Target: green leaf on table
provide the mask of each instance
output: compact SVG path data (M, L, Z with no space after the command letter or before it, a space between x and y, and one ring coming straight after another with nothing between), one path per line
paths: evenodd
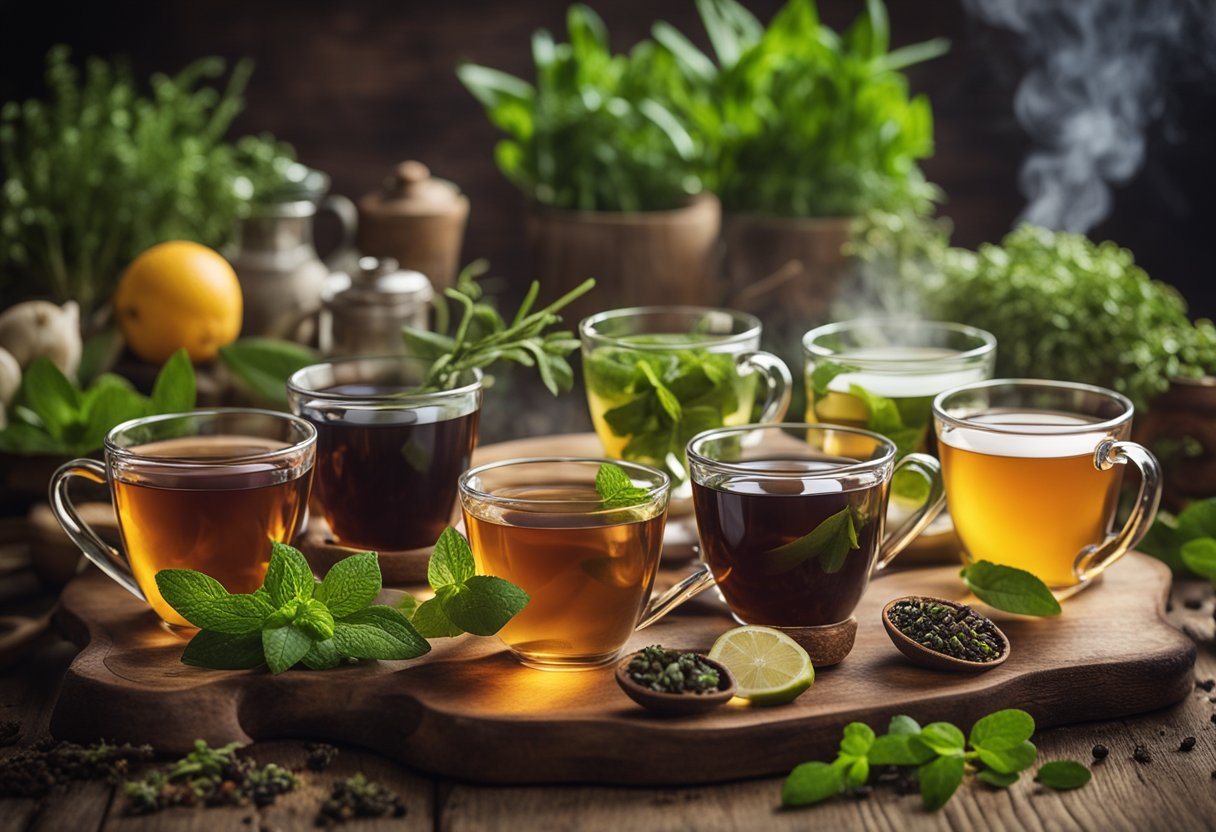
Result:
M784 573L813 558L818 558L823 572L831 574L837 572L843 565L849 551L860 548L851 509L847 506L821 522L810 532L791 542L769 550L763 554L765 574L772 575Z
M992 749L982 746L976 749L979 759L988 767L1000 773L1013 773L1022 771L1031 767L1037 758L1037 750L1033 743L1024 741L1009 748L999 749Z
M855 366L832 362L825 361L816 363L815 369L810 373L809 382L815 397L820 398L826 397L830 392L829 385L837 376L844 374L858 372L859 368Z
M918 735L922 729L919 723L914 719L906 715L895 715L890 721L888 727L888 735Z
M966 740L961 730L951 723L943 722L934 722L924 727L918 737L921 742L939 755L961 756L964 752Z
M839 760L848 762L844 770L845 783L851 788L859 788L865 785L869 777L870 768L868 759L864 756L856 757L842 755Z
M875 741L875 733L868 725L858 722L853 722L845 726L840 747L840 754L861 757L866 755Z
M437 591L445 586L462 584L476 574L476 566L469 543L456 529L449 527L442 532L434 547L428 563L428 581L433 589Z
M246 337L220 348L219 353L220 360L247 390L268 404L284 409L288 406L286 385L290 376L299 370L317 362L317 352L295 342L272 338Z
M647 489L635 486L627 474L620 466L610 463L602 463L597 471L595 482L596 491L603 503L603 508L622 508L641 504L647 502L649 493Z
M981 601L997 609L1019 614L1035 616L1054 616L1060 614L1061 607L1046 585L1037 577L1026 571L981 560L965 567L960 573L968 587Z
M435 638L454 637L464 634L464 630L452 623L445 612L440 598L436 597L428 600L417 606L410 618L412 624L421 635L428 639Z
M400 660L415 658L429 652L430 646L400 611L387 606L377 605L359 611L336 622L334 630L334 643L343 655L363 659Z
M995 751L1011 749L1030 739L1035 732L1035 723L1033 717L1022 709L1006 709L991 714L980 719L973 726L970 733L969 742L975 749L984 748Z
M282 626L264 630L261 632L263 650L266 662L272 673L276 675L286 671L302 660L312 647L314 641L310 634L291 623Z
M783 783L781 793L782 805L792 807L816 804L839 794L844 789L844 777L838 769L828 764L820 762L810 762L796 766Z
M319 641L315 641L300 662L312 670L324 670L336 667L342 663L343 657L332 638Z
M1021 775L1017 772L1007 773L1002 773L989 769L980 770L976 775L976 779L988 785L998 788L1008 788L1018 781Z
M965 762L962 756L941 756L931 762L921 765L918 769L918 775L924 808L929 811L936 811L946 804L962 782L965 769Z
M877 737L867 753L867 757L871 765L917 766L927 762L935 757L937 753L924 744L916 734L899 734L891 732L885 735Z
M249 669L265 664L265 660L260 632L250 632L238 634L222 633L204 629L199 631L186 646L181 659L184 664L213 669Z
M458 587L445 587L439 596L444 611L451 622L466 632L484 636L494 635L516 614L526 606L530 599L526 592L509 581L493 576L472 576Z
M313 597L316 582L306 558L296 549L286 544L272 542L272 553L263 586L267 590L272 604L278 608L293 600L306 600Z
M263 599L253 594L237 595L229 594L218 581L200 572L183 569L167 569L156 572L155 581L163 599L186 620L200 629L229 634L242 634L257 631L275 610Z
M334 564L314 591L313 598L326 606L333 617L338 619L369 606L381 591L382 581L377 554L373 552L364 552L346 557Z
M1183 563L1194 573L1211 581L1216 581L1216 539L1209 537L1191 539L1181 546L1180 553Z
M419 601L411 594L405 591L394 605L408 620L412 620L419 606Z
M1074 761L1054 761L1045 764L1041 767L1036 775L1035 780L1050 788L1058 790L1069 790L1078 788L1087 784L1092 776L1090 770L1082 764Z
M151 411L158 414L187 412L194 408L196 400L196 378L187 351L183 348L176 351L162 367L154 383L151 398Z
M335 618L325 604L315 598L302 601L291 623L306 632L314 642L329 640L334 636Z

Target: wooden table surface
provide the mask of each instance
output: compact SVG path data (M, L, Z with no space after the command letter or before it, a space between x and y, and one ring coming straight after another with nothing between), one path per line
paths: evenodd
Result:
M1076 792L1058 793L1036 786L1027 775L1007 793L966 782L942 812L926 814L917 795L899 796L890 787L877 787L867 799L840 798L813 808L781 811L779 777L697 788L531 787L491 787L431 778L354 748L343 748L327 772L301 774L301 788L265 808L174 809L147 817L124 816L122 795L105 782L78 783L46 800L0 799L0 830L50 830L134 832L138 830L313 829L318 805L332 782L360 771L398 791L408 808L405 818L352 821L341 828L353 830L567 830L693 830L810 829L949 830L975 828L1044 830L1099 829L1106 830L1211 829L1216 819L1216 709L1211 694L1199 689L1176 707L1136 718L1092 723L1045 731L1035 737L1041 761L1070 758L1090 764L1092 747L1099 742L1111 749L1108 759L1093 766L1093 782ZM72 645L50 632L21 660L0 674L0 720L17 720L24 726L20 746L45 737L58 683L76 651ZM1216 653L1213 649L1213 599L1210 585L1189 581L1174 586L1171 619L1199 644L1196 679L1216 678ZM5 611L46 607L47 597L31 598L32 581L11 576L0 579L0 605ZM249 750L259 760L302 768L304 755L301 741L259 742ZM1138 743L1152 751L1152 763L1134 763L1131 752ZM1199 740L1189 754L1176 750L1185 735ZM14 753L18 746L0 750L0 755ZM1200 609L1186 607L1200 599Z

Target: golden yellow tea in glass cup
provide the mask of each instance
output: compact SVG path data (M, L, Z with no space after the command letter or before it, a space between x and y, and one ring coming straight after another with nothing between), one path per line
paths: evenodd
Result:
M948 506L967 562L984 560L1029 571L1044 581L1060 598L1073 594L1135 546L1153 523L1161 495L1161 470L1155 457L1141 445L1129 441L1134 409L1131 401L1116 392L1089 385L1041 380L996 380L961 386L940 394L932 404ZM1113 529L1123 466L1132 463L1141 473L1138 496L1127 520L1116 533Z

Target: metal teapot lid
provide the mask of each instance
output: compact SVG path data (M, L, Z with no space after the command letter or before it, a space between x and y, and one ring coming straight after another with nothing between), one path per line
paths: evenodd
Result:
M419 161L409 160L397 165L393 173L385 182L381 191L367 194L360 200L360 209L366 213L397 216L428 216L449 214L466 210L467 199L455 184L449 181L432 177L426 165Z
M396 259L365 256L358 259L358 268L351 273L349 286L333 294L329 302L330 306L360 306L395 305L407 302L411 304L428 302L434 294L429 280L422 272L400 269Z

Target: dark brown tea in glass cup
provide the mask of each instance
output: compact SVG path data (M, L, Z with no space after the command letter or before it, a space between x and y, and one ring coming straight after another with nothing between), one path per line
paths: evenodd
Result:
M459 476L468 468L475 444L482 396L481 372L470 369L460 379L460 386L442 391L418 392L430 362L401 356L340 359L310 366L294 373L287 384L291 410L314 425L318 433L314 489L335 539L343 546L381 551L409 550L432 545L452 518Z

